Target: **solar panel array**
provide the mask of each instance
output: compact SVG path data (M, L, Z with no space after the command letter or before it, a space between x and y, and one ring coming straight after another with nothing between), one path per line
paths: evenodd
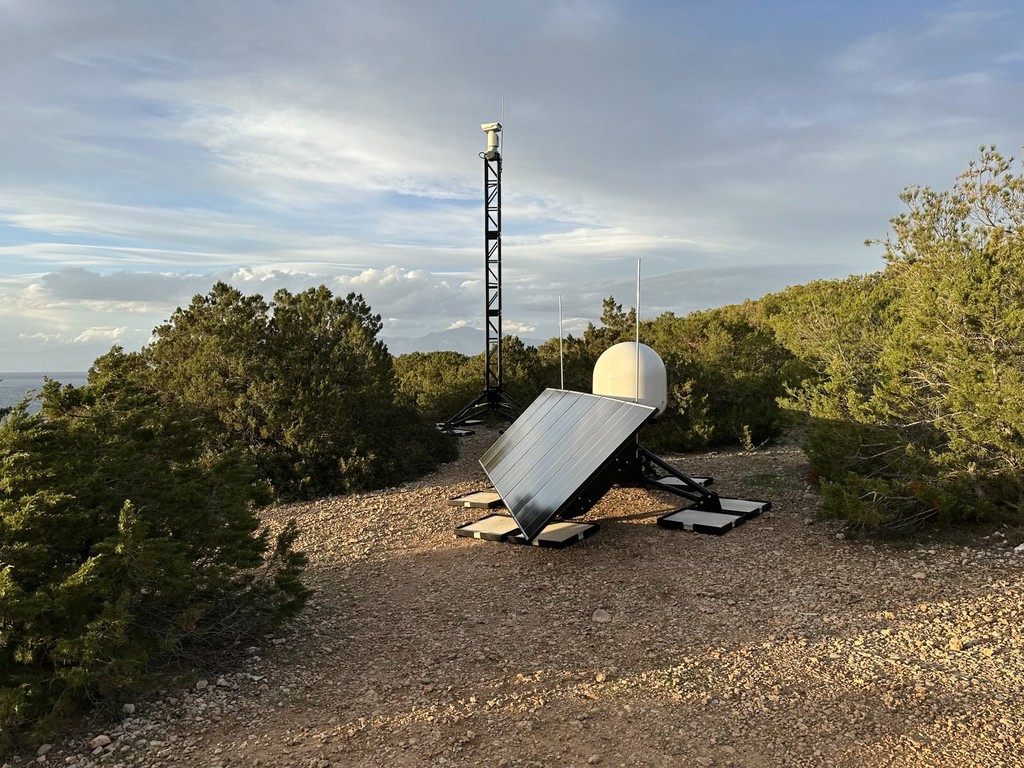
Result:
M480 459L481 465L527 540L532 541L554 517L571 505L574 495L607 465L617 452L656 411L654 407L618 399L562 390L546 389Z

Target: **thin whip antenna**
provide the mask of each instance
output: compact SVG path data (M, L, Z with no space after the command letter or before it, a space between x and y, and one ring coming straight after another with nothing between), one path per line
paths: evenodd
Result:
M560 294L558 298L559 318L559 349L560 371L560 389L564 390L564 367L563 344L562 340L563 336L562 303L562 298Z
M499 123L502 125L504 133L504 95L502 92L501 97L500 110L500 114ZM503 135L499 135L500 147L500 152L504 154L505 148L505 143Z
M635 315L636 329L636 351L635 372L636 376L635 387L635 401L639 402L640 372L640 291L641 269L641 260L637 259L637 266L636 293L636 311Z

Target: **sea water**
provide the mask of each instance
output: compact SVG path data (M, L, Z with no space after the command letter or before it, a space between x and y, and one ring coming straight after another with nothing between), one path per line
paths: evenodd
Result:
M15 405L30 391L37 393L42 389L45 379L49 378L65 384L84 385L88 375L84 372L18 372L6 373L0 372L0 409ZM30 401L29 408L30 413L38 410L38 403Z

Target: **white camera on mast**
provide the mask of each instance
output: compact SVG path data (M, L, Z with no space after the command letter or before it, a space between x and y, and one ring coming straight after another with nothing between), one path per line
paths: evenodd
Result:
M498 146L499 148L499 141L498 134L501 130L501 124L498 122L489 122L485 123L481 123L481 129L487 133L487 148L484 157L490 161L499 157Z

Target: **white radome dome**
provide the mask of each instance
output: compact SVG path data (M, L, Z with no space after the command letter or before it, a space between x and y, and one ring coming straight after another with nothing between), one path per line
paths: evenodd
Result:
M657 408L657 415L663 414L667 406L667 375L665 366L659 355L650 346L639 344L639 356L636 342L622 342L609 348L599 358L593 370L593 394L638 402ZM639 357L639 378L636 370Z

